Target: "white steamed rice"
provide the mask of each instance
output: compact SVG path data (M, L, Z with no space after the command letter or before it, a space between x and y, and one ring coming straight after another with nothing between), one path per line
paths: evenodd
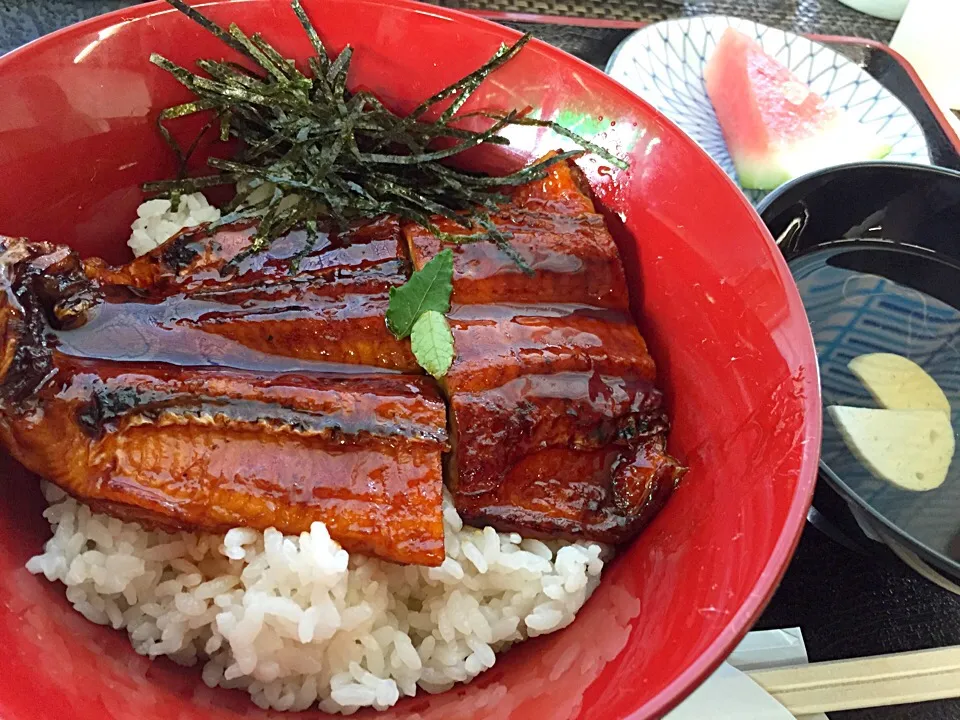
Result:
M29 560L27 570L65 584L68 601L91 622L126 629L136 651L151 658L165 655L186 666L203 662L202 677L206 685L245 689L259 707L300 711L315 705L327 712L350 713L363 706L384 709L420 689L437 693L469 680L495 664L495 653L521 640L568 626L598 583L607 549L596 543L543 542L485 528L465 528L445 491L444 514L446 559L440 567L405 566L347 552L334 542L321 522L297 537L236 527L223 535L154 532L92 511L50 484L44 486L49 505L44 514L54 532L43 553ZM199 194L187 197L177 213L166 200L142 204L129 245L141 255L184 228L215 220L217 211Z
M96 513L49 484L43 489L50 504L44 514L54 531L43 552L26 563L28 571L65 584L68 601L91 622L126 629L136 651L150 657L165 655L186 666L203 661L202 679L207 685L246 689L258 706L280 710L305 710L316 703L323 711L348 713L368 705L383 710L420 689L435 693L469 680L495 664L495 653L525 638L555 631L569 624L599 582L605 548L595 543L546 542L463 526L448 497L444 501L446 559L440 567L403 566L360 555L350 555L331 539L323 523L315 522L310 532L294 536L236 528L222 535L158 532Z
M200 192L182 196L177 210L173 210L171 201L167 199L155 199L144 202L137 209L137 219L131 226L132 232L128 244L135 256L143 255L184 229L215 221L220 218L220 211L209 203Z

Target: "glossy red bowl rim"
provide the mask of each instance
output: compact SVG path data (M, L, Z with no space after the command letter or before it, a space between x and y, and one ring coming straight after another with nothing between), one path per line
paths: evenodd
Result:
M806 390L803 430L805 439L795 491L786 520L780 531L771 554L746 602L731 616L726 625L704 652L670 683L659 690L643 707L635 710L622 720L639 720L662 717L678 705L720 666L759 618L778 588L799 542L812 501L819 467L819 457L822 438L822 408L819 371L812 333L808 327L804 335L803 366L810 370L803 381ZM7 61L41 44L56 43L65 38L99 27L176 10L163 0L152 0L137 5L108 12L65 27L31 41L0 57L0 73ZM671 121L637 95L590 64L535 37L531 42L545 55L588 74L599 75L609 91L645 107L648 113L664 122L693 147L709 164L715 164L711 157ZM518 38L522 33L474 13L437 6L414 0L377 0L378 4L390 5L399 10L451 20L462 24L496 28ZM775 249L776 243L754 207L731 179L717 166L718 171L732 191L731 197L747 210L766 241ZM772 256L777 274L784 280L784 287L798 312L805 313L797 288L784 258L777 250ZM264 0L204 0L193 2L187 4L201 8L237 2L260 2Z

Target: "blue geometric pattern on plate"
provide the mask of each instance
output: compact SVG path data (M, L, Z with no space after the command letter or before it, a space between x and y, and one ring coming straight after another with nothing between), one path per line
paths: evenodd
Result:
M831 49L800 36L745 20L718 16L708 16L663 21L638 30L623 41L608 61L606 72L648 102L688 134L736 181L736 173L704 85L703 70L706 62L726 28L731 26L748 36L756 38L766 52L787 66L802 81L832 105L847 111L864 126L864 132L874 133L893 148L884 160L930 164L929 151L922 128L903 103L854 62ZM765 195L765 191L745 190L747 195L755 204Z

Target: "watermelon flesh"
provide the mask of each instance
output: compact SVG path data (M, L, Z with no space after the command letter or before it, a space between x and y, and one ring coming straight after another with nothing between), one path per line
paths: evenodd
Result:
M764 52L758 42L729 27L719 41L704 70L705 85L734 165L740 184L747 189L770 190L796 177L821 168L837 164L882 158L892 149L843 111L829 105L778 61Z

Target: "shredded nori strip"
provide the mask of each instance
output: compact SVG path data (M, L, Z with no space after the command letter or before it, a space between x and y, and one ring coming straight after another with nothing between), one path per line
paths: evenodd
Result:
M177 202L181 194L215 186L237 183L237 191L217 225L260 216L260 224L251 244L233 263L266 249L272 241L299 226L307 227L311 247L317 233L316 218L327 215L341 229L358 220L391 213L424 226L446 243L495 242L524 272L532 272L522 257L509 243L509 234L499 231L489 215L507 199L500 189L545 178L550 165L590 152L623 169L627 164L601 147L553 122L531 118L524 112L458 114L461 108L489 75L518 54L531 37L526 34L511 46L502 45L485 65L427 99L405 118L391 111L370 93L346 90L353 49L349 46L332 58L298 0L290 3L316 54L308 59L309 77L256 33L249 37L233 23L226 30L180 0L166 1L252 62L256 71L231 62L201 60L196 63L204 75L198 75L154 53L150 59L196 95L193 101L165 109L157 117L160 131L180 163L177 179L144 184L145 192L167 195ZM495 177L460 171L441 163L463 151L484 144L510 144L499 132L510 124L543 126L578 144L581 149L559 153L505 176ZM232 160L209 158L208 163L218 174L186 178L186 165L202 137L214 127L221 141L239 140L240 148ZM215 116L184 149L166 126L166 122L201 112L213 112ZM468 130L456 124L469 116L491 120L487 130ZM453 221L463 233L442 232L432 218L439 216ZM274 189L271 196L252 203L251 196L268 182ZM433 121L423 118L448 99L450 103Z

